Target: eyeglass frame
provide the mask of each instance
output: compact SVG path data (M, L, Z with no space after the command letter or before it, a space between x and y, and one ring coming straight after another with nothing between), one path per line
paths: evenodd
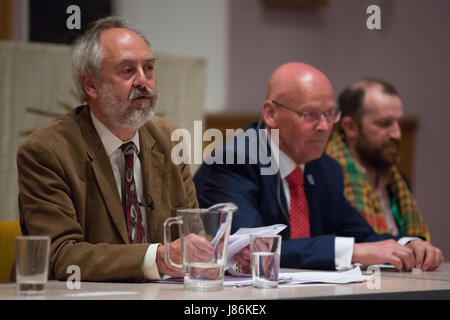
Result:
M338 123L341 118L341 112L338 108L334 107L334 108L321 113L319 119L309 122L308 120L304 120L306 115L306 114L310 113L311 114L317 113L318 112L310 111L298 111L292 108L278 102L274 100L270 100L275 106L279 107L283 107L295 113L300 116L302 120L308 123L315 124L319 123L322 118L323 117L324 117L327 123L331 123L335 124ZM331 112L335 112L335 115L336 119L332 121L329 121L329 117L333 115L329 113Z

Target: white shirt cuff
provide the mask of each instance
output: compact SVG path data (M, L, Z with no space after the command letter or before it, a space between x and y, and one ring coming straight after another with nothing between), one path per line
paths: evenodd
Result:
M162 244L156 243L158 244L150 244L150 245L147 250L143 260L142 267L143 272L146 278L150 280L159 280L161 279L157 266L156 262L157 250L158 246Z
M335 266L338 271L344 270L352 267L352 260L354 241L354 237L335 237Z
M405 245L411 241L416 240L422 240L421 238L415 237L401 237L397 242L402 245Z

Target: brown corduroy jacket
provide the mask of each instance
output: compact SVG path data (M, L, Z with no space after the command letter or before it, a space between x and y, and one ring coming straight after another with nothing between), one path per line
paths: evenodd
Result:
M81 106L62 117L34 131L18 150L17 161L19 179L19 207L21 228L24 235L47 235L51 237L50 270L49 278L63 280L72 275L66 272L69 265L80 266L82 281L137 281L144 280L141 264L149 244L128 244L128 237L123 210L110 162L103 145L93 125L88 106ZM172 132L176 127L160 117L154 117L139 129L140 147L139 157L141 162L144 190L144 202L154 203L154 209L146 208L148 233L150 243L163 243L163 222L169 217L175 208L189 208L198 206L195 189L188 164L175 165L171 160L171 151L174 144L170 138Z

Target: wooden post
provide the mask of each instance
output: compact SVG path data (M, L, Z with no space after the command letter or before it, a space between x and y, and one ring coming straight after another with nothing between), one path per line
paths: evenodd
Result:
M11 40L12 38L13 13L13 0L0 0L0 40Z

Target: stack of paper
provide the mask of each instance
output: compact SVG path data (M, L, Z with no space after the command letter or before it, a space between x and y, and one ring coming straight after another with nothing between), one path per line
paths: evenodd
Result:
M343 272L334 271L328 272L305 272L283 273L279 273L279 286L288 285L297 285L309 283L317 283L342 284L356 282L362 282L370 280L374 275L362 275L360 267L354 267L356 268ZM224 281L224 286L247 286L252 284L251 277L226 277Z

